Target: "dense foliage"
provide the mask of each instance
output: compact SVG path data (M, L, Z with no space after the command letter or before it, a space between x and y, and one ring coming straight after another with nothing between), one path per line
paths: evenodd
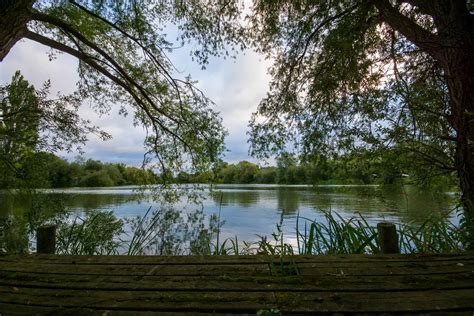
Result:
M90 159L86 160L81 158L71 163L50 153L44 152L35 152L27 156L18 164L17 177L5 179L3 175L0 175L0 188L55 188L78 187L95 187L129 185L141 185L157 183L157 176L150 170L127 166L122 163L103 163L99 161Z
M196 87L190 77L180 74L167 56L176 45L167 38L162 26L174 24L192 22L195 13L179 2L153 1L78 1L4 0L0 5L0 61L4 59L14 44L25 38L52 48L50 55L51 60L59 50L78 59L78 95L81 101L89 100L98 113L105 114L116 108L124 115L134 114L135 124L143 125L148 133L145 142L147 163L151 163L164 174L169 170L206 170L215 163L223 150L224 129L220 118L212 108L212 102ZM68 122L69 118L63 114L64 121ZM183 39L192 35L183 33Z
M86 186L107 186L129 184L145 184L157 182L152 172L126 166L122 164L103 164L95 160L80 161L70 164L51 153L58 150L80 149L80 145L86 141L88 133L95 133L105 138L110 137L87 121L80 118L77 111L79 104L77 96L65 96L59 95L57 99L52 100L47 98L49 83L45 83L41 90L37 90L24 79L20 72L16 72L10 84L0 87L0 188L32 188Z
M249 36L254 42L258 50L274 60L270 92L261 102L251 121L252 152L259 157L284 150L290 146L309 159L316 154L334 155L368 150L381 153L395 150L411 162L414 168L429 174L456 172L462 193L467 228L471 233L471 244L474 248L474 138L473 116L474 110L474 13L471 1L453 0L416 1L411 0L333 1L278 1L263 0L254 2L250 19Z
M421 170L417 170L408 162L396 160L395 153L377 157L364 153L342 156L331 159L321 156L311 162L303 161L287 153L286 153L277 159L277 166L262 166L246 161L241 161L236 164L221 162L213 172L198 173L192 174L181 172L175 178L176 183L210 183L233 184L361 184L401 184L412 183L435 190L441 190L450 189L456 186L455 176L447 175L428 175Z
M45 83L41 89L37 90L25 80L18 70L14 75L10 83L0 87L0 187L38 187L43 178L41 174L48 171L43 169L43 160L48 156L38 154L42 151L53 152L59 150L70 151L74 149L80 151L80 147L87 139L88 134L94 133L104 139L111 137L86 120L81 119L78 114L79 100L77 95L71 95L65 96L60 94L54 99L48 98L49 90L49 82Z

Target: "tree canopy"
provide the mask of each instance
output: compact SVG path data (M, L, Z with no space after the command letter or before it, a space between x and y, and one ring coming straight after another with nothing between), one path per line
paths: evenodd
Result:
M396 150L414 165L428 173L455 172L459 179L467 223L474 238L474 96L474 3L463 0L438 0L428 1L406 0L334 1L274 0L254 0L250 9L241 12L241 32L230 32L225 39L234 43L246 42L275 62L269 71L272 76L269 93L260 103L250 122L251 153L259 158L293 149L309 160L318 155L338 155L367 149L376 153Z
M384 150L395 147L402 151L413 153L418 157L413 162L450 171L456 169L454 159L456 130L448 121L451 110L448 87L440 63L426 50L417 46L399 29L391 26L377 1L342 1L338 5L325 1L317 1L311 4L301 1L276 2L260 1L255 3L251 19L252 35L259 50L273 58L271 91L261 103L251 122L252 153L265 157L270 153L285 151L289 142L308 158L321 152L334 154L363 149ZM396 10L401 19L417 22L416 28L424 31L419 36L435 35L436 26L419 8L401 0L392 10Z
M336 152L366 148L376 150L399 149L401 154L411 154L413 164L419 164L424 168L458 172L467 222L474 239L474 128L472 123L474 110L474 13L471 1L457 0L418 1L408 0L392 1L384 0L362 1L262 1L254 2L250 24L252 28L250 33L260 51L274 58L275 63L271 70L273 77L270 94L261 102L252 122L253 152L258 155L283 148L285 141L290 140L305 156L320 152ZM257 119L264 116L263 124Z
M0 87L0 159L1 163L0 187L7 187L11 188L19 185L18 180L25 178L25 168L31 168L35 161L34 157L36 152L45 151L54 152L60 150L68 150L77 149L81 151L80 147L86 140L89 134L94 133L105 139L110 136L88 121L80 118L78 114L79 100L76 94L65 96L60 94L54 99L48 98L50 85L47 81L41 89L37 90L25 80L18 70L9 84ZM36 183L32 186L40 186L40 183Z
M189 8L178 2L150 1L100 1L96 2L80 1L44 1L24 0L18 1L6 0L0 6L1 23L0 40L0 61L6 56L11 48L18 40L25 38L52 48L51 59L58 52L66 53L79 59L78 72L79 76L78 95L81 99L90 99L99 113L109 112L112 107L120 107L122 114L127 115L128 109L132 108L136 124L142 124L147 130L146 145L148 149L144 162L150 162L152 157L158 161L156 167L162 170L179 170L187 167L199 170L209 168L222 153L225 133L218 115L212 109L212 102L197 88L189 77L176 77L177 72L166 54L173 50L174 44L167 40L163 28L182 20L184 26L191 18ZM203 62L206 55L197 53L197 57Z

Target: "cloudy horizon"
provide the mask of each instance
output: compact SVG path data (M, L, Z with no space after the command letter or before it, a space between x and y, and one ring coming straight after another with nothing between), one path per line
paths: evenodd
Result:
M214 110L220 113L223 120L223 125L229 133L225 140L227 150L224 157L225 162L234 163L243 160L258 162L253 158L248 156L248 122L252 113L256 111L258 104L268 91L269 76L266 69L270 66L269 61L252 51L241 52L235 59L211 58L205 70L201 69L201 65L192 61L187 48L181 48L168 55L182 76L191 75L192 79L198 81L197 86L215 103ZM0 64L0 85L9 84L15 71L20 70L25 79L39 89L45 81L51 80L51 98L59 92L66 94L73 93L76 89L78 60L66 54L57 54L55 59L50 61L48 56L49 48L28 40L22 40L14 46L6 57ZM83 148L83 157L114 163L122 162L132 166L140 166L145 152L143 144L145 132L141 126L133 126L133 116L126 117L119 115L119 106L112 107L110 113L101 116L94 111L86 99L78 112L82 118L87 119L107 132L112 135L112 139L104 142L94 135L90 135L89 140ZM69 160L74 160L79 152L59 152L58 155Z

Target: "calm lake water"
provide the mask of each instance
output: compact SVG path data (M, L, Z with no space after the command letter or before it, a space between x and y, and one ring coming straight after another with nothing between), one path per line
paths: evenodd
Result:
M205 214L220 213L221 220L226 221L220 233L223 238L238 236L239 240L253 241L257 239L257 235L269 235L276 230L276 226L282 219L284 233L288 236L294 235L297 215L313 220L323 219L321 210L336 211L346 219L360 213L372 224L384 220L403 223L420 223L431 213L445 213L455 210L456 194L451 192L435 193L421 190L412 186L314 186L246 185L219 185L214 188L215 193L204 200L202 206L180 204L183 209L190 211L203 207ZM67 196L67 206L77 212L95 209L111 210L120 218L137 216L145 214L149 207L158 208L159 204L153 200L149 192L137 200L135 194L135 187L109 187L107 188L75 188L60 190L52 190L51 194L58 194ZM0 216L4 216L13 211L0 195ZM451 221L457 222L456 216L452 212Z

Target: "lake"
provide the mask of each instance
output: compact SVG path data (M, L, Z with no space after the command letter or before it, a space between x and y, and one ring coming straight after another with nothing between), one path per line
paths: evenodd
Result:
M212 196L208 196L200 206L181 203L180 205L184 210L189 211L202 207L205 214L220 213L220 217L225 223L220 231L223 238L238 236L239 240L255 241L258 235L269 235L276 230L276 226L282 219L284 235L294 236L297 216L318 220L324 216L321 210L335 211L345 218L349 218L359 213L371 223L387 220L394 222L419 224L432 213L439 214L454 211L456 202L456 194L452 192L436 193L421 190L413 186L347 186L339 185L329 186L283 185L216 185ZM136 187L78 188L49 190L50 194L67 196L66 205L77 213L93 209L112 210L118 218L133 217L145 214L149 207L155 208L159 207L159 203L153 200L150 192L146 192L137 200L135 194ZM3 198L0 216L13 212ZM453 223L458 222L453 212L450 219Z

